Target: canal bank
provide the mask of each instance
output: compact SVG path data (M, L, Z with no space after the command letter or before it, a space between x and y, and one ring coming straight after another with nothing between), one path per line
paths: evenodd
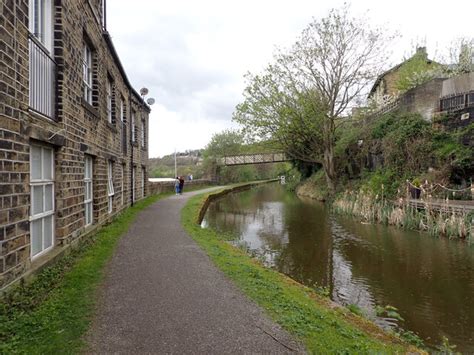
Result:
M376 193L366 186L362 188L360 186L368 185L368 181L358 181L357 186L346 185L344 192L338 193L334 198L329 198L325 183L316 174L298 185L295 190L297 196L304 198L309 198L322 202L329 200L332 211L337 214L348 216L364 223L377 223L394 226L406 230L413 230L423 232L434 237L443 237L465 241L471 244L474 240L474 200L453 200L449 198L443 199L435 198L426 191L420 198L412 199L409 193L408 187L414 188L407 180L405 183L406 187L406 194L395 197L384 191L384 183L378 184Z
M300 199L276 185L229 195L211 204L203 224L217 231L219 235L228 235L238 239L239 244L266 265L309 287L325 291L331 299L355 311L360 310L382 327L403 331L412 339L409 329L425 340L426 345L434 349L442 345L445 337L449 339L449 343L458 345L457 350L468 353L474 351L474 313L470 301L474 292L472 281L474 277L474 250L466 244L444 238L433 238L416 232L378 224L361 223L351 218L333 215L323 204L310 199Z
M310 352L315 353L345 351L352 353L371 352L397 353L420 352L397 337L387 333L371 322L352 313L348 310L336 305L327 298L320 295L314 289L307 287L276 271L265 267L258 261L252 258L243 250L231 245L226 239L226 233L221 233L214 230L201 228L197 221L203 206L207 204L208 196L199 196L190 200L183 211L182 220L186 230L208 254L212 260L224 273L228 277L235 282L242 291L255 302L265 309L272 319L297 336L304 342Z

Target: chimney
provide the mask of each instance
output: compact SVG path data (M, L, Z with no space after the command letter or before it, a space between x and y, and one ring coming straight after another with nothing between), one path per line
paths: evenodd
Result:
M428 57L427 54L427 48L425 47L417 47L416 51L416 55L422 57L426 58Z

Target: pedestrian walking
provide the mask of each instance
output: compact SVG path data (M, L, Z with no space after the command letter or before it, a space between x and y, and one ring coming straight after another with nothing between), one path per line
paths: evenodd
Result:
M175 182L175 189L176 195L180 194L180 181L179 177L176 177Z
M179 177L179 193L182 194L184 186L184 179L181 175L181 177Z

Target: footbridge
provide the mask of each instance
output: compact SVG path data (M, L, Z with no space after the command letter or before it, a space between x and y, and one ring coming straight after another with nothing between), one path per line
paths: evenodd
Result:
M245 165L254 164L275 163L289 161L290 159L285 153L279 152L273 153L259 153L247 154L233 155L225 156L219 160L218 159L218 164L222 166L226 166Z

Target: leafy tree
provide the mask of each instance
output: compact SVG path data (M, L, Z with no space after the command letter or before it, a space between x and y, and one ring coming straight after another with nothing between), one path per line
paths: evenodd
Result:
M399 77L396 83L397 89L402 93L410 89L420 85L432 79L433 78L442 74L442 68L440 64L433 62L428 62L426 52L422 51L419 51L402 65L399 72Z
M228 155L236 154L240 152L244 143L244 138L242 133L238 131L229 129L230 130L224 130L223 132L214 134L211 139L211 140L205 148L203 154L204 158L218 158L223 156Z
M335 192L336 176L334 150L336 139L336 132L342 119L353 106L363 97L368 85L382 72L382 66L387 62L388 48L391 36L385 36L386 31L369 28L364 18L360 19L354 18L349 14L349 6L345 4L344 8L331 10L327 16L320 20L314 19L308 26L294 45L287 51L280 50L275 55L274 61L259 75L247 74L248 85L244 92L244 102L237 106L233 119L243 125L246 133L259 138L272 138L278 140L289 156L300 160L322 163L330 192Z
M453 40L450 46L447 51L447 57L443 59L448 65L445 66L445 74L448 76L454 76L474 71L474 38L461 37Z

